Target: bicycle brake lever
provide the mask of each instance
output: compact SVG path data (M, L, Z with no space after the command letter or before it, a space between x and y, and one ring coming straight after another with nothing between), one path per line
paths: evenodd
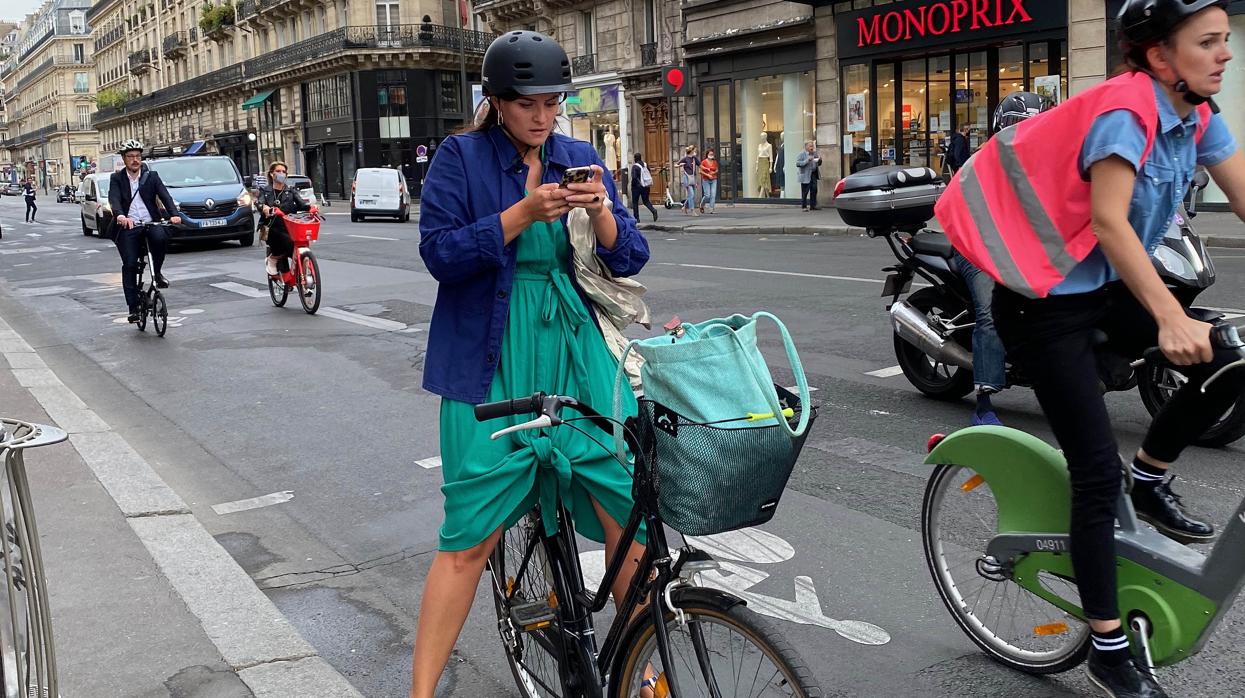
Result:
M553 421L548 415L541 415L533 419L524 423L505 428L496 432L491 435L491 440L495 440L505 435L516 432L525 430L546 428L554 426Z

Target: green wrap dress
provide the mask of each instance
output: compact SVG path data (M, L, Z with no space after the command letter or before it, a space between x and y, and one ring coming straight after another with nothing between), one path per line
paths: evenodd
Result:
M529 420L531 415L477 422L471 404L444 398L439 411L445 517L440 533L440 550L457 551L474 547L499 528L509 528L540 502L546 530L552 534L555 521L554 498L559 493L572 515L577 532L593 540L604 543L604 532L589 498L595 498L615 521L625 525L632 508L632 475L606 449L612 447L614 437L585 421L575 422L606 448L569 427L519 432L491 441L490 434L507 426ZM486 401L526 397L538 391L573 397L605 413L612 407L617 363L567 273L571 251L564 224L537 222L518 236L516 269L498 365ZM636 414L636 402L624 379L624 416Z

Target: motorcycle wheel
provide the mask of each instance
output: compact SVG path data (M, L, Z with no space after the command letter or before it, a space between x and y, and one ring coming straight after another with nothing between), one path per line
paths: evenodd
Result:
M920 392L934 399L949 401L958 400L971 393L974 387L972 370L938 362L915 346L895 334L893 338L896 357L905 376ZM905 300L928 318L953 319L967 309L960 301L933 288L926 288L913 293ZM958 331L952 336L952 340L967 348L972 348L972 328Z
M1155 416L1168 402L1176 390L1187 382L1187 378L1172 366L1150 364L1138 375L1138 389L1143 403L1151 415ZM1192 442L1196 445L1209 448L1218 448L1226 446L1245 436L1245 395L1242 395L1228 411L1199 437Z

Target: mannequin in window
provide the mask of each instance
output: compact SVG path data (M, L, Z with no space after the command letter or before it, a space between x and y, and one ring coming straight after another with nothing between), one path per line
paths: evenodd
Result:
M759 197L764 198L769 196L771 183L770 178L773 168L773 148L768 139L768 134L763 131L761 135L761 141L757 149L757 157L755 169L757 191Z
M785 190L785 130L780 132L777 145L777 151L772 171L773 173L772 180L774 189L780 190Z
M603 137L604 148L605 152L604 163L607 169L612 173L618 171L618 162L617 139L613 132L613 127L609 126Z

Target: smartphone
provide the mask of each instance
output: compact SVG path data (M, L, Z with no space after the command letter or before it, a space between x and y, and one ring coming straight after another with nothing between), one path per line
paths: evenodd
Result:
M567 188L569 184L576 183L586 183L591 179L592 173L591 167L574 167L566 169L561 182L561 188Z

